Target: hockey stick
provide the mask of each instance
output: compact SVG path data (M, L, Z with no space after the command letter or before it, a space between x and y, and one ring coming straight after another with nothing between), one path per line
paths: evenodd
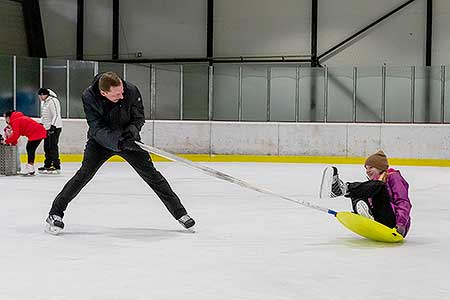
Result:
M267 189L256 186L244 181L222 172L216 170L193 162L160 149L138 142L136 142L141 148L149 152L173 161L182 163L188 166L198 170L202 171L208 175L239 185L246 188L254 190L261 193L273 196L318 210L329 213L333 215L337 215L335 211L319 206L306 201L303 201L287 197L273 192Z
M282 195L276 193L267 189L256 186L237 178L209 167L204 166L165 151L136 141L136 144L146 151L176 162L182 163L190 167L201 171L208 175L224 180L261 193L279 198L330 214L336 217L345 227L354 232L369 239L386 242L398 242L398 236L403 239L398 233L386 236L384 231L377 235L376 236L371 233L372 229L371 223L368 223L367 220L380 225L391 231L393 230L372 220L350 212L337 212L333 210L313 204L307 201L299 200Z

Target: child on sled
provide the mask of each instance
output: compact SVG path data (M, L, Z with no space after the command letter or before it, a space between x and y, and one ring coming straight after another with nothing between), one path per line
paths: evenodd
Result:
M351 199L353 210L356 213L372 219L389 227L394 228L405 238L410 228L410 212L412 206L408 194L409 185L397 169L389 168L388 160L384 152L381 150L367 158L364 164L368 181L362 182L348 182L344 183L339 177L337 167L332 167L333 174L331 188L331 197L343 196Z

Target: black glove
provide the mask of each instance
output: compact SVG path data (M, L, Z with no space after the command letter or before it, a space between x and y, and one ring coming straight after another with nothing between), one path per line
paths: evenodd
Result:
M140 132L136 126L132 124L131 124L125 128L123 133L122 136L124 139L131 138L135 140L140 140L139 132Z
M52 125L51 126L49 130L48 129L48 134L54 134L56 130L56 126Z
M135 142L135 140L130 138L125 139L119 140L118 147L120 151L126 151L124 150L135 151L140 151L141 149Z

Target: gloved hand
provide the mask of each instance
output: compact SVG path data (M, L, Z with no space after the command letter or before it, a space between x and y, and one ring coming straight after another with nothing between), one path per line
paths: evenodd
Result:
M123 133L122 136L124 139L128 138L132 138L136 140L140 140L139 131L137 127L135 125L131 124L125 128Z
M48 129L48 134L54 134L56 130L56 126L52 125L51 126L49 130Z
M125 139L119 140L118 147L120 151L130 150L131 151L137 151L141 150L139 146L135 143L135 140L131 138L129 138Z
M404 225L398 224L397 223L396 228L397 232L403 236L404 238L406 231L406 227Z

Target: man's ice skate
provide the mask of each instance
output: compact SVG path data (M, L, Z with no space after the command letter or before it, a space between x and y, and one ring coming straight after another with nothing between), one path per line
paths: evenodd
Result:
M31 176L35 175L35 170L34 165L29 164L25 164L20 174L24 176Z
M56 215L49 215L46 220L46 232L54 235L58 235L63 229L64 228L64 224L61 217Z
M334 167L331 167L333 171L332 182L331 187L331 191L330 195L332 199L333 198L345 195L347 188L346 184L340 179L339 178L338 172L337 168L333 166Z
M61 171L60 167L58 167L52 166L48 168L47 171L48 174L60 174L61 172Z
M192 232L194 232L195 231L191 228L195 225L195 223L194 219L193 219L187 214L178 219L178 221L183 227Z
M365 201L360 199L361 200L356 200L356 202L354 205L354 209L356 213L367 218L374 220L374 218L368 205Z
M37 169L39 173L45 173L46 171L49 167L44 165L45 166L40 167Z
M47 167L43 166L45 167L42 167L38 168L38 172L41 174L60 174L61 172L60 168L57 168L53 166Z
M48 172L49 167L47 166L44 166L40 167L36 170L38 170L38 173L43 174L47 174Z

